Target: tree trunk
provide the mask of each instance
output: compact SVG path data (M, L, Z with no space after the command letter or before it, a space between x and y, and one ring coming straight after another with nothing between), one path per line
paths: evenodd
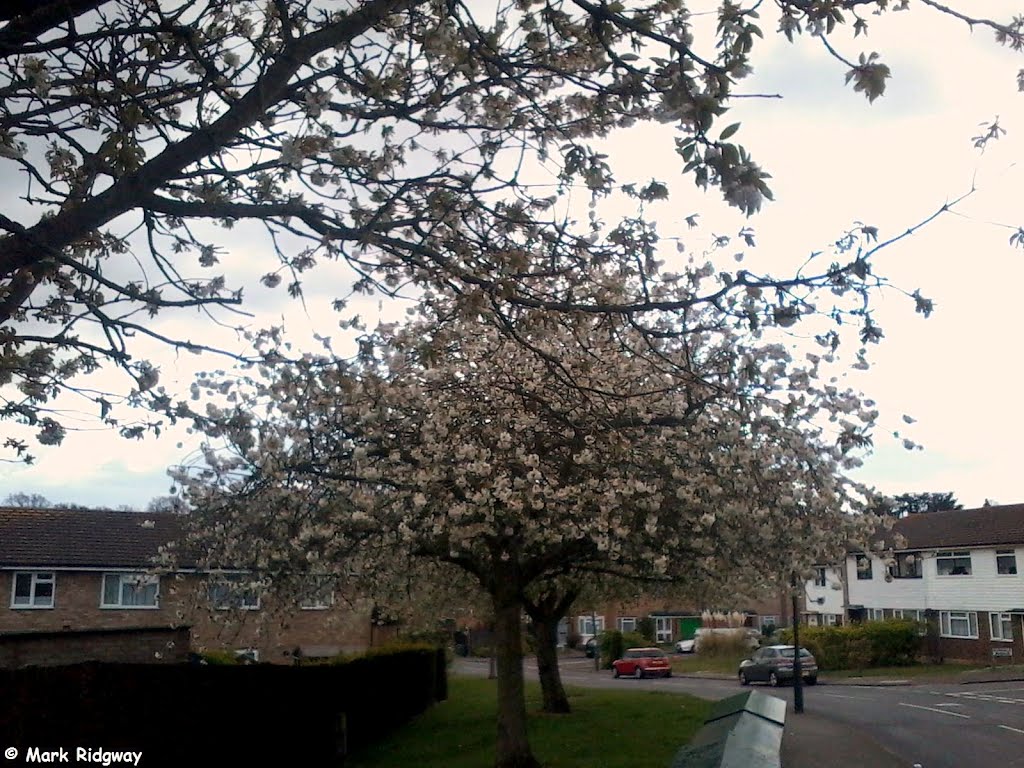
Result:
M495 622L495 643L497 650L498 694L497 738L495 768L540 768L540 764L533 755L528 741L522 656L521 619L521 604L517 595L504 584L494 596Z
M561 617L547 616L540 620L535 618L531 623L531 631L536 643L536 655L543 699L543 711L549 713L569 713L571 708L560 677L557 650L557 628Z

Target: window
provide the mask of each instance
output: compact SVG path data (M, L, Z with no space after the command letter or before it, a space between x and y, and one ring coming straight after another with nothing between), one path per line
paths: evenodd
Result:
M11 608L54 608L54 598L55 574L51 572L15 572L13 581Z
M209 586L209 598L215 609L220 610L238 609L243 610L258 610L260 606L259 594L248 582L248 577L241 574L217 575Z
M815 568L814 585L818 587L823 587L827 586L826 568L822 567Z
M823 621L824 625L829 626L834 626L841 625L841 616L834 614L823 614Z
M978 639L977 616L975 612L955 611L940 611L940 635L947 637L956 637Z
M158 577L139 573L108 573L103 575L101 603L101 608L158 608Z
M1017 573L1015 550L996 550L997 574L1004 575L1016 575Z
M594 617L590 615L578 617L579 635L590 636L604 631L604 616L600 615L596 616L596 633L594 630L595 625L593 621Z
M666 617L656 618L656 643L666 643L672 641L672 632L671 619Z
M970 551L947 551L936 553L937 574L943 576L958 576L971 575L972 571Z
M314 583L300 601L300 609L305 610L326 610L334 603L334 597L332 585L328 580L322 583Z
M867 619L870 621L881 621L885 619L884 609L878 608L867 608Z
M922 570L920 553L914 552L909 553L903 553L895 555L895 561L893 565L889 566L889 572L893 578L901 579L916 578L922 578Z
M1003 613L989 613L991 636L992 641L1001 641L1012 642L1013 638L1012 623L1012 619L1011 614Z
M624 632L634 632L636 629L636 617L620 617L617 621L619 631Z
M856 556L856 563L857 579L862 580L872 580L872 563L871 558L867 555L861 554Z
M773 627L774 628L778 626L777 616L771 615L764 615L760 617L760 626L762 630L767 626Z

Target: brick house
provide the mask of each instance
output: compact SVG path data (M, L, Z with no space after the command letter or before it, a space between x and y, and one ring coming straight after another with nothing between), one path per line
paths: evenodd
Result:
M632 600L610 601L594 606L580 604L575 606L567 620L560 641L565 641L571 633L583 644L594 635L595 622L597 634L606 630L635 631L641 618L649 618L654 621L655 643L666 644L693 638L696 629L703 625L702 610L691 607L680 607L671 601L645 596L640 596ZM759 599L721 610L725 613L735 612L744 615L744 626L760 629L766 626L782 627L789 624L791 612L790 602L784 589L776 595L762 595Z
M364 649L393 635L394 630L373 625L370 605L335 600L333 594L314 590L301 605L283 605L271 596L232 592L229 584L241 574L205 574L186 569L177 574L156 576L148 572L160 547L182 536L184 517L176 514L54 509L0 508L0 595L7 594L7 606L0 604L0 637L7 646L29 642L29 635L52 642L54 633L67 633L68 643L79 643L88 658L102 657L101 644L110 649L107 655L122 658L126 636L151 637L157 629L174 634L187 627L192 650L228 650L262 661L291 662L297 656L314 657Z
M952 660L1024 662L1024 576L1019 565L1024 552L1024 503L911 515L897 520L891 532L881 532L875 539L882 548L893 547L891 560L883 551L850 552L845 561L845 577L848 594L846 610L852 620L867 621L898 617L926 620L932 625L928 654ZM900 534L904 540L897 549L895 535Z

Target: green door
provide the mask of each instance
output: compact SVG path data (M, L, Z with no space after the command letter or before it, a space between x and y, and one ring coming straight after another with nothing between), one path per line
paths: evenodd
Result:
M687 617L679 619L678 628L678 638L684 640L688 640L694 637L696 629L701 628L701 621L700 617Z

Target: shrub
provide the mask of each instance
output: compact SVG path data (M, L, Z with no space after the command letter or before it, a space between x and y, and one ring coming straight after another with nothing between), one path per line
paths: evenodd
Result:
M874 666L901 666L915 663L920 647L920 623L912 621L895 619L836 627L800 627L801 645L811 652L822 669L861 669ZM792 643L792 629L785 629L780 634L783 642Z
M580 645L582 637L578 633L574 632L570 632L567 636L566 643L568 648L573 649L577 649Z
M654 619L648 616L639 619L637 623L637 633L643 637L645 644L649 643L654 644L656 637L656 627Z
M733 656L747 654L750 650L747 641L747 633L745 628L738 628L734 631L728 632L712 632L697 634L695 649L699 654L706 656Z

